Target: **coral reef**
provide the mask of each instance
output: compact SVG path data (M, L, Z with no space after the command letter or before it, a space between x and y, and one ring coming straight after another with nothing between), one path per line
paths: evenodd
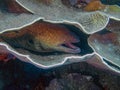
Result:
M0 90L13 90L11 89L20 90L67 90L103 90L119 90L119 86L120 64L120 28L119 24L120 20L120 6L119 2L110 4L112 1L105 2L102 0L41 0L2 0L0 3L0 68L0 86Z
M116 49L119 48L119 44L115 44L120 42L119 41L119 34L115 34L111 28L116 29L114 28L117 24L110 24L115 22L114 21L119 24L120 7L117 5L110 5L104 4L99 0L65 0L67 1L59 0L39 0L41 1L35 0L26 1L20 0L11 0L9 4L7 0L3 3L7 3L8 13L9 13L6 17L10 18L9 14L13 15L9 22L8 20L10 19L3 20L1 26L1 36L0 34L1 40L1 46L5 46L9 53L13 54L21 60L27 62L31 63L39 67L46 68L47 68L67 63L70 60L79 57L79 61L84 61L84 59L87 63L92 56L97 55L99 58L96 60L102 60L101 65L107 62L104 62L104 58L105 59L111 63L117 65L119 68L119 60L113 60L112 57L114 56L109 57L109 50L113 50L113 55L116 55L116 59L119 59L119 51ZM98 51L94 49L99 46L102 47L100 42L104 42L106 43L101 43L108 48L107 52L103 55L99 53L101 50ZM102 38L98 39L97 33L102 32L108 32L104 29L105 28L114 33L105 35L100 35L99 37L104 37ZM21 19L22 18L24 18L25 14L27 16L31 15L32 19L33 17L34 19L33 23L26 19L26 20ZM15 16L17 20L19 18L22 20L22 21L14 23L14 18ZM110 49L113 47L108 47L111 42L113 44L114 48L115 49ZM82 5L84 2L83 8L76 8L76 6ZM119 72L119 70L117 70L111 66L110 67L107 63L108 67L113 68L114 70ZM10 23L11 25L6 27L6 22ZM100 43L96 45L97 38ZM68 27L72 26L76 28L72 29ZM5 16L5 12L0 13ZM14 13L18 14L18 16L16 17ZM21 18L19 14L20 12L22 16ZM40 24L40 20L44 22ZM68 53L75 53L73 54L66 54ZM33 14L31 14L27 12L31 12ZM70 61L70 63L73 62L75 61ZM37 16L35 20L35 15ZM85 42L84 46L82 43L84 43ZM43 52L47 52L48 53L43 53ZM97 7L95 6L97 3ZM115 36L116 38L112 37ZM104 68L106 68L105 65ZM16 9L14 8L17 7ZM38 8L41 7L40 9ZM103 53L104 49L102 52Z
M120 59L120 49L119 51L120 47L120 42L119 38L120 40L120 35L116 33L107 32L109 33L102 34L96 33L90 36L89 39L89 43L93 49L97 52L103 57L111 62L112 62L118 66L119 66L120 62L119 63Z

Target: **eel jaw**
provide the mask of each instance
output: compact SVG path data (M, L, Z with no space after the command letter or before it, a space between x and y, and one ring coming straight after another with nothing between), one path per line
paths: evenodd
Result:
M59 45L56 47L55 46L55 50L60 51L67 53L80 53L81 52L80 48L75 46L71 43L66 43Z

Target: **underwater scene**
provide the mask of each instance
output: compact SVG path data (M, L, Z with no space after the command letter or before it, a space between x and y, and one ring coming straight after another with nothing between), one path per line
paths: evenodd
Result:
M0 0L0 90L120 90L120 0Z

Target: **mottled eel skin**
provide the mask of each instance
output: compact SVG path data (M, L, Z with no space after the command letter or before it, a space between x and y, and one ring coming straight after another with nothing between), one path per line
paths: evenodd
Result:
M2 41L7 43L12 46L19 48L22 48L27 49L32 51L41 52L51 52L58 51L68 53L78 53L80 52L80 48L73 45L72 43L77 43L79 42L79 38L72 32L65 27L61 25L48 23L44 22L40 23L42 22L37 22L33 24L23 28L19 30L9 31L5 32L0 35L0 37Z

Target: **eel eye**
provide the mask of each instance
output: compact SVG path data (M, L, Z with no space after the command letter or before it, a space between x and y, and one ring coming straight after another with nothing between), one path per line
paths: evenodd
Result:
M31 38L29 41L28 39L29 44L32 44L33 46L34 42Z

